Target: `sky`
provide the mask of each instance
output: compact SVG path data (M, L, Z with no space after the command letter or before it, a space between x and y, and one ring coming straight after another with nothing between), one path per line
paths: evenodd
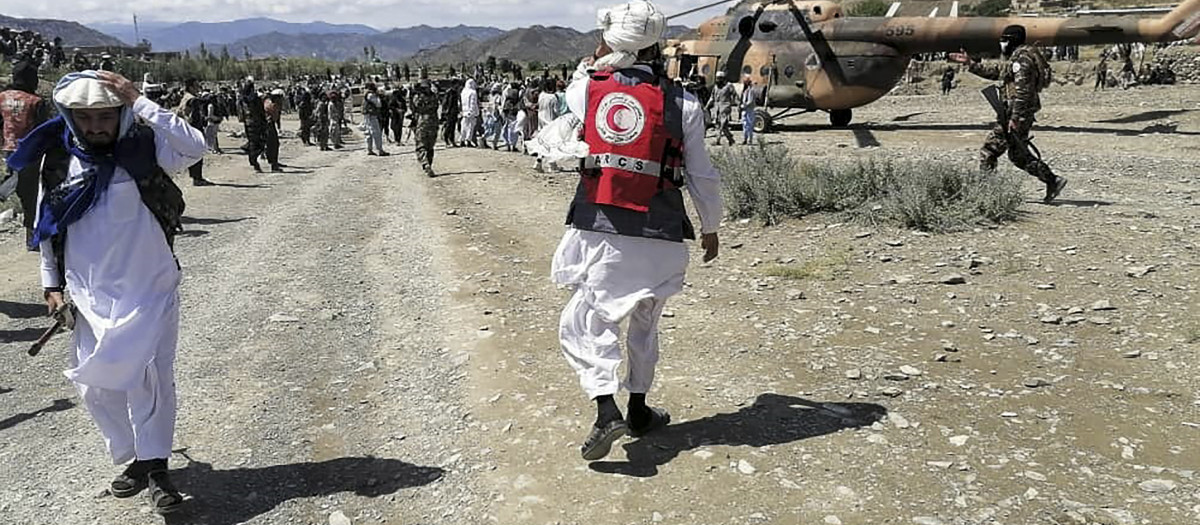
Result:
M141 21L164 21L173 22L196 21L213 22L263 16L294 22L320 22L364 24L381 29L427 24L432 26L477 25L508 29L538 24L566 26L584 30L595 28L596 9L620 3L616 0L605 2L570 0L381 0L56 0L50 1L0 0L0 14L23 18L52 18L88 22L131 22L134 12ZM668 15L709 3L714 0L660 0L655 3ZM724 11L717 7L699 14L671 21L693 26Z

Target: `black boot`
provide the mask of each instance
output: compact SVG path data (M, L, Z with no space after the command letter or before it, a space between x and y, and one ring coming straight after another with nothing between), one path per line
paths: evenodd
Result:
M1069 181L1065 178L1060 176L1056 176L1052 181L1047 183L1046 193L1044 199L1044 204L1050 204L1058 197L1066 186Z

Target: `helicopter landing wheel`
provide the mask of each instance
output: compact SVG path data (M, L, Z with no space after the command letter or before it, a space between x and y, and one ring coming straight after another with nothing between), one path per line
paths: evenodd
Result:
M831 124L835 127L840 128L846 127L851 123L853 116L852 110L848 109L843 109L841 110L833 110L829 112Z
M768 133L772 131L773 125L773 117L766 110L758 109L755 113L755 117L753 129L756 134Z

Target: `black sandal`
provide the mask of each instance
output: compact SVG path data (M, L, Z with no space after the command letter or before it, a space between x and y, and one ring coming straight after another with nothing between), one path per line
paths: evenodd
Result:
M121 499L129 498L137 495L147 488L148 484L147 469L148 465L142 461L134 461L119 475L111 482L110 492L115 497Z
M184 501L183 497L173 485L170 481L167 470L157 470L148 474L148 482L153 511L158 514L163 515L169 514L178 510L182 506Z
M671 420L670 414L664 409L652 407L648 407L651 413L651 417L649 421L646 425L639 427L635 427L631 424L629 425L629 434L631 437L640 438L652 432L668 426Z
M624 420L616 420L609 423L603 428L594 426L581 448L581 453L584 460L595 461L602 459L608 455L614 442L628 433L628 426Z

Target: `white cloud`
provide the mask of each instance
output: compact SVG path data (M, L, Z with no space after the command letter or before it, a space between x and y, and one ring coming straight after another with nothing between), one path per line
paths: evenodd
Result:
M65 19L86 22L129 21L135 13L143 20L186 21L222 21L259 16L265 16L296 22L324 21L339 23L362 23L383 29L424 24L436 26L471 25L488 25L507 29L537 24L570 26L583 30L594 28L596 10L618 2L558 0L308 0L61 0L34 2L26 0L0 0L0 12L8 16ZM701 3L700 1L664 0L656 3L666 13L680 12ZM694 26L705 18L721 14L720 7L679 21Z

